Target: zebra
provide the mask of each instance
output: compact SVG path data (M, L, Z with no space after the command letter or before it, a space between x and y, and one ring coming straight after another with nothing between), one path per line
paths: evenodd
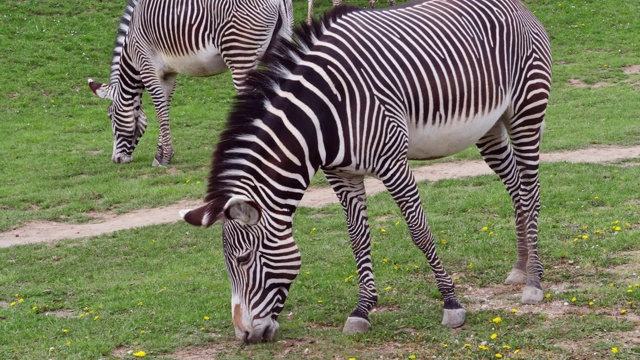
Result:
M307 24L311 24L313 19L314 5L314 0L308 0ZM341 5L343 4L342 0L331 0L334 7ZM375 6L376 1L374 0L369 0L369 4L371 8L374 8ZM395 0L389 0L389 6L395 6L396 2Z
M199 76L209 76L222 73L229 69L237 92L246 89L243 83L248 72L255 67L259 59L277 35L290 39L293 28L293 17L292 0L212 0L204 1L182 0L130 0L120 22L113 55L109 85L88 80L90 88L98 97L112 100L107 114L111 117L114 140L112 161L116 163L127 163L132 161L132 154L147 127L146 116L142 108L141 97L145 88L149 91L155 107L159 125L159 138L153 166L169 166L174 153L169 126L169 110L178 73Z
M264 66L250 75L247 81L255 91L238 95L213 155L205 203L196 209L179 212L187 223L204 227L222 221L224 258L231 282L232 296L231 307L236 336L244 342L270 341L279 325L277 320L301 264L300 252L292 236L292 220L298 205L314 174L321 168L343 206L358 276L358 302L342 329L348 335L370 330L369 313L378 301L374 282L364 180L366 174L382 180L407 222L411 239L423 252L433 272L444 305L442 325L461 327L467 315L455 293L454 283L439 260L408 159L440 159L475 144L488 165L500 177L514 205L517 242L517 260L505 282L509 284L524 284L520 302L531 305L543 301L541 279L543 268L537 249L540 202L539 166L541 137L551 82L551 54L548 35L536 17L518 0L426 0L374 11L341 6L328 11L321 20L294 30L294 42L280 41L264 60Z

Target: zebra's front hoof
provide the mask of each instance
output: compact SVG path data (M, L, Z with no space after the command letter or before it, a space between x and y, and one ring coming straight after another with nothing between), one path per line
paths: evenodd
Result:
M363 333L367 331L371 328L371 324L368 320L358 317L348 317L343 329L343 333L348 334L352 334Z
M544 295L543 290L532 286L525 286L522 294L521 303L524 304L539 304L543 299Z
M461 326L464 324L466 317L466 312L464 308L460 308L456 309L444 309L443 319L442 321L442 325L452 328L456 328Z
M161 159L159 160L158 158L154 158L153 163L152 161L152 166L155 167L161 166L162 167L169 166L170 164L170 160Z
M505 281L505 284L513 285L517 285L524 284L526 281L526 273L523 271L519 269L513 268Z

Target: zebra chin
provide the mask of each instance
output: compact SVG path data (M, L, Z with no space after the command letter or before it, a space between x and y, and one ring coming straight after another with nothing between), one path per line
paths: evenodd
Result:
M279 323L275 319L269 318L264 318L260 319L257 319L252 322L252 329L241 329L235 326L235 333L237 338L247 344L271 341L279 327Z

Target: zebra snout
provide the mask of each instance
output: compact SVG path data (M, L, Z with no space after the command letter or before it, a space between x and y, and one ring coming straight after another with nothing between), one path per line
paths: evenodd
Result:
M132 157L133 156L122 153L117 153L112 156L112 162L115 163L129 163L132 161Z

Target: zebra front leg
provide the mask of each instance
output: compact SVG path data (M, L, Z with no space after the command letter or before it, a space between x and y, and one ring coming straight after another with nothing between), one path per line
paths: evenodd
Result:
M399 207L408 225L411 237L415 244L425 255L435 276L438 289L443 296L444 306L442 325L454 328L464 325L466 313L455 294L453 281L442 265L436 252L434 238L428 224L422 207L416 182L414 177L406 161L402 161L397 167L388 169L384 174L379 174L381 179Z
M325 171L326 177L331 185L343 207L346 219L357 270L359 287L358 304L347 319L342 332L349 334L367 332L371 326L368 314L377 303L378 297L375 287L373 271L370 252L371 248L370 234L366 209L366 196L363 176L345 177L341 174Z
M170 133L169 118L170 103L174 88L177 74L159 74L149 61L145 61L140 68L144 69L141 73L141 78L144 86L150 94L155 108L159 126L159 135L157 151L153 161L152 166L165 166L169 165L173 156L174 152Z

